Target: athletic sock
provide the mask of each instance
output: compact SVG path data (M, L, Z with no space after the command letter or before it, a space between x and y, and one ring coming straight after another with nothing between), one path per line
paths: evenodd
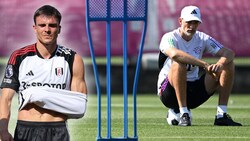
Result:
M178 109L180 109L180 113L181 117L184 113L188 113L189 115L189 111L187 107L181 107Z
M217 116L216 114L217 118L222 118L224 113L227 113L227 106L225 105L218 105L217 108Z

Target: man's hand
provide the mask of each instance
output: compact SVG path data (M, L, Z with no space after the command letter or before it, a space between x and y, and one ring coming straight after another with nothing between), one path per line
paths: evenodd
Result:
M218 63L214 64L212 64L208 66L206 72L207 70L207 73L212 75L216 80L217 82L219 79L220 75L223 68L223 65Z
M217 64L212 64L208 66L208 71L212 73L217 73L221 71L223 67L223 65L221 64L215 63Z

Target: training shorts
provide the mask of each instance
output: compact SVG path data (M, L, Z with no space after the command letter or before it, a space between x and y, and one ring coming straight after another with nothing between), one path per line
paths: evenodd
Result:
M14 136L14 141L69 141L70 139L70 138L66 123L64 121L60 122L36 122L22 121L18 120L17 123Z
M188 109L192 109L196 108L202 104L210 98L213 94L209 94L206 92L204 80L205 80L205 75L207 74L203 74L198 80L190 82L191 81L187 81L187 107ZM168 78L167 78L162 82L161 87L161 89L160 98L162 102L166 107L174 109L179 109L179 106L177 101L176 94L174 89L168 80Z

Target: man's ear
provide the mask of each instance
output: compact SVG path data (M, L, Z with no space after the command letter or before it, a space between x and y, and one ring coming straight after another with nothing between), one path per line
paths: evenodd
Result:
M182 20L183 20L180 16L178 20L178 21L180 25L182 24Z
M34 24L32 27L34 31L35 33L36 31L36 26Z
M61 26L59 25L58 35L61 31Z

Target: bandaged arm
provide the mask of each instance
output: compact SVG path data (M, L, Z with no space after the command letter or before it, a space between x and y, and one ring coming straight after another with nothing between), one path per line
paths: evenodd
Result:
M79 92L75 92L67 90L63 90L59 89L44 87L31 87L27 89L26 89L21 92L20 91L19 104L19 110L26 106L25 105L29 103L33 103L42 108L58 112L64 114L68 116L68 118L79 118L83 117L86 111L87 101L87 95Z

